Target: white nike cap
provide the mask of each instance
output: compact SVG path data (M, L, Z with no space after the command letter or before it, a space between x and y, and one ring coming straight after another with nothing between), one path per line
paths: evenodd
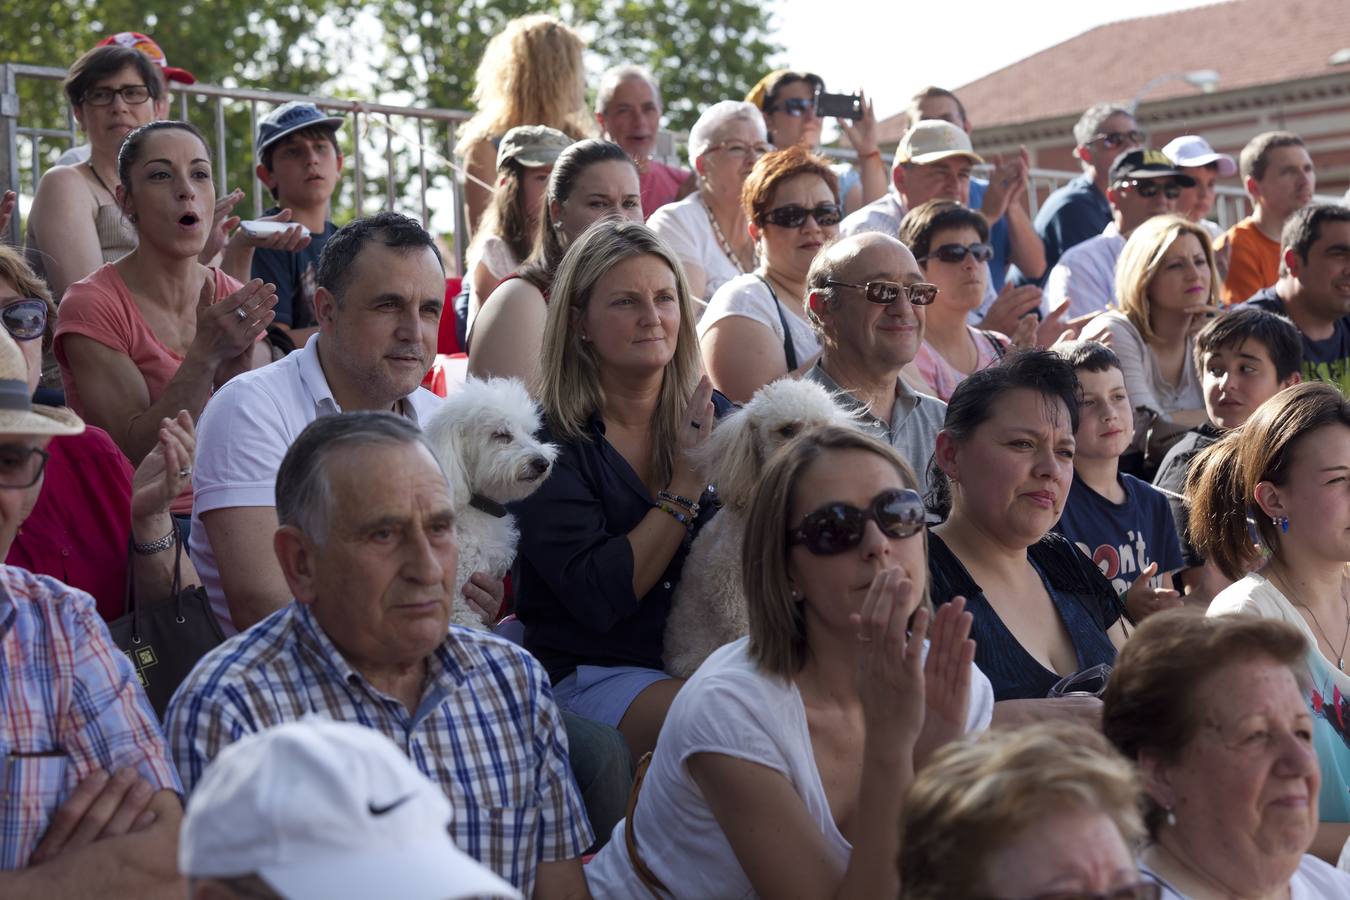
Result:
M191 878L259 876L287 900L364 900L375 897L397 897L409 900L457 900L471 897L522 898L518 890L455 847L448 833L453 810L441 789L420 773L394 743L373 729L312 716L248 736L225 748L207 769L188 801L179 844L179 871Z

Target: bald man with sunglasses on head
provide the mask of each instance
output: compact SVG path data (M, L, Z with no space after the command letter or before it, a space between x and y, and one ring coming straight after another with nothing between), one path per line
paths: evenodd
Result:
M1069 249L1050 272L1045 290L1046 300L1052 309L1069 298L1068 316L1076 318L1099 312L1115 301L1115 273L1116 263L1131 233L1141 224L1156 215L1174 213L1183 189L1195 186L1194 178L1178 167L1159 150L1130 150L1118 158L1111 168L1106 195L1112 211L1112 220L1100 234Z

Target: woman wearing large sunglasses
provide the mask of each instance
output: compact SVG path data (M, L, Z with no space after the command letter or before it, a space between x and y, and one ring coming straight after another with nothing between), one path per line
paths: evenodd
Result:
M905 801L899 866L904 900L1160 900L1159 885L1141 877L1133 851L1144 831L1139 812L1141 790L1135 771L1097 731L1069 722L1046 722L1015 729L995 729L975 740L947 746L919 773Z
M137 244L136 232L118 204L113 191L117 183L117 154L122 141L133 129L156 118L157 107L167 95L157 66L139 50L114 45L96 48L83 55L70 69L64 87L73 115L89 140L90 156L85 164L52 167L42 177L28 218L27 255L34 268L44 277L59 300L68 286L90 274L102 264L112 262L131 251Z
M1124 643L1120 602L1106 578L1068 539L1049 531L1059 518L1073 480L1074 435L1078 421L1078 383L1071 365L1050 351L1014 351L999 365L974 373L959 385L951 397L930 470L931 503L944 519L930 540L930 572L934 601L939 604L963 595L973 616L978 666L992 681L997 701L1019 701L999 708L1001 716L1079 715L1094 721L1101 704L1095 697L1044 699L1061 678L1115 659L1116 642Z
M4 563L55 578L94 597L99 615L110 621L124 614L129 534L139 544L161 548L137 556L134 571L138 596L161 597L170 589L177 532L168 510L172 501L189 480L196 438L190 417L184 412L160 422L157 447L135 471L105 431L81 424L79 433L66 432L39 447L0 440L0 493L27 489L22 526L9 544ZM50 347L56 309L44 284L15 251L0 244L0 325L19 350L26 373L26 389L30 395L37 386L44 350ZM197 583L195 570L186 554L182 555L183 585ZM66 421L79 422L68 410L57 410Z
M989 228L982 214L949 200L931 200L909 211L901 222L898 238L911 250L929 282L939 287L936 301L925 309L924 341L913 362L917 370L940 400L947 401L958 384L971 373L1000 361L1012 340L1000 332L976 328L968 324L968 314L981 306L993 250L988 241ZM1017 339L1024 345L1034 340L1037 317L1025 316L1019 325Z
M902 798L916 766L939 746L988 725L992 698L988 683L971 664L970 618L956 601L932 616L927 600L924 510L911 471L892 448L851 429L825 428L804 433L771 458L749 504L743 553L750 635L716 650L686 684L672 706L628 819L587 869L589 887L596 898L666 897L873 898L897 896L895 864Z
M760 387L784 375L804 372L814 363L821 345L805 314L806 280L812 262L822 246L837 236L841 212L838 204L837 179L824 160L796 146L763 155L745 180L741 200L751 236L757 244L760 268L726 282L713 296L697 326L704 362L715 387L734 402L746 403Z

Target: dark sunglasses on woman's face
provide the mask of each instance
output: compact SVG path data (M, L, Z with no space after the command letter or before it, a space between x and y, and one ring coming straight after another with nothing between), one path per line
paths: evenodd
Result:
M890 281L870 281L863 284L849 283L827 278L824 284L864 290L865 300L881 305L888 305L903 295L913 306L925 306L931 304L939 292L939 288L932 284L921 282L905 285Z
M1142 198L1153 198L1161 191L1165 194L1166 198L1175 200L1180 197L1183 189L1181 185L1173 181L1160 182L1153 180L1134 180L1122 185L1132 190Z
M929 254L921 258L918 262L923 262L935 258L944 263L961 263L969 253L977 262L986 263L992 259L994 252L992 246L987 243L977 242L969 245L963 245L955 243L945 244L931 250Z
M35 298L26 298L0 308L0 322L11 337L18 341L26 341L41 338L44 334L47 322L48 309L45 301Z
M781 111L792 117L802 117L809 111L815 109L815 98L790 98L785 100L779 105L775 105L769 112Z
M788 532L789 544L800 544L814 555L834 555L855 547L862 541L868 521L875 522L883 534L891 538L906 538L918 533L925 525L925 511L922 499L916 490L909 489L890 489L876 496L865 510L843 503L831 503L805 516L798 527Z
M786 228L798 228L804 224L808 215L812 217L819 226L824 227L833 226L840 221L842 214L838 205L831 203L825 203L809 209L798 205L790 205L771 210L765 216L766 223Z

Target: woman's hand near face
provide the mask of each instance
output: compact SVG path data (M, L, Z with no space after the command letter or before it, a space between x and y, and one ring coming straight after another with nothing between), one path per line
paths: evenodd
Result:
M205 265L210 265L225 246L230 234L238 225L241 220L239 216L230 215L237 204L244 199L244 192L236 187L234 191L216 200L213 211L213 220L206 244L198 255L198 260Z
M866 730L866 752L877 751L886 754L909 754L923 727L925 714L925 679L921 653L931 615L925 607L914 613L912 630L907 634L907 611L915 606L915 585L901 569L893 568L879 572L868 589L861 611L850 616L857 629L858 645L857 665L858 686Z
M975 641L968 637L974 618L965 608L965 597L955 597L937 610L930 633L928 654L924 664L925 704L924 725L915 748L916 768L934 751L964 735L969 712L972 671L976 648Z
M695 498L701 495L704 484L704 480L690 458L691 451L701 446L708 439L714 425L715 413L712 401L712 383L705 374L700 379L679 420L683 424L677 436L676 466L671 481L671 489L676 493Z
M193 354L215 368L228 364L251 352L255 342L274 318L273 308L277 301L275 285L265 283L258 279L253 279L233 293L219 301L215 301L215 279L213 273L205 279L198 299L196 332L188 353Z
M174 418L161 420L158 443L134 471L132 485L131 512L133 523L168 514L171 504L189 486L196 443L195 427L188 410L180 410Z

